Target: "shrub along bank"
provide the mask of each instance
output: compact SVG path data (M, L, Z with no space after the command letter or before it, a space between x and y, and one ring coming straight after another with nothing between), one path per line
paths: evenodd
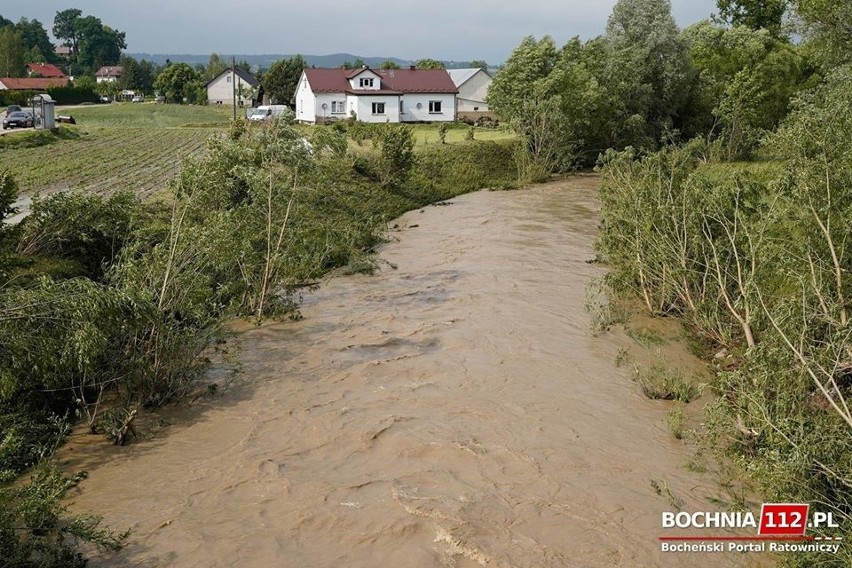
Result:
M382 241L387 222L406 211L484 186L506 186L514 180L511 145L475 142L432 148L420 156L414 152L409 127L390 125L373 133L376 152L351 155L345 134L333 128L315 128L307 136L284 122L253 130L238 122L226 136L211 139L206 157L188 160L165 199L146 203L125 192L108 198L71 193L35 201L30 215L18 226L0 225L0 415L0 483L8 483L52 454L72 421L84 421L92 433L104 433L121 444L136 410L177 400L193 390L207 363L206 356L222 338L220 323L231 317L267 318L286 314L295 307L294 292L332 269L371 270L370 252ZM119 545L122 536L99 528L96 518L66 518L58 503L69 482L39 468L24 491L8 486L0 492L0 558L16 558L14 566L82 566L73 543L78 537L109 548ZM0 174L0 215L12 214L17 190L9 174Z
M610 283L617 289L637 294L650 314L678 316L710 354L719 353L715 387L719 396L708 411L707 445L721 449L760 485L766 501L811 503L817 510L833 512L841 529L809 529L809 533L850 538L852 507L852 325L852 277L852 150L847 142L852 129L852 68L842 67L832 72L823 85L801 95L778 131L765 141L763 151L778 158L774 165L749 168L707 163L708 147L701 141L638 158L632 150L605 155L600 193L603 207L599 251L612 268ZM852 566L852 549L842 546L838 555L798 554L783 558L787 566Z

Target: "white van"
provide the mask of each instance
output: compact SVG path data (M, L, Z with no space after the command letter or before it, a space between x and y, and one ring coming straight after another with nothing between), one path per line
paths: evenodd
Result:
M248 120L253 121L262 121L283 116L292 111L285 105L263 105L248 110L247 115Z

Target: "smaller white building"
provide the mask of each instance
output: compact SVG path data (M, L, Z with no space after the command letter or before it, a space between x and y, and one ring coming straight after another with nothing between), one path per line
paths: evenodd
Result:
M235 98L238 106L251 106L253 100L256 96L259 81L252 75L239 68L232 69L228 68L206 84L208 104L233 106Z
M491 76L484 70L480 68L468 68L464 69L452 69L447 71L459 92L457 98L457 113L483 113L488 112L489 108L485 101L492 81Z
M95 74L97 84L98 83L112 83L117 81L123 75L124 69L120 66L103 66Z
M364 67L356 70L338 69L305 69L300 77L296 94L296 119L302 122L313 123L354 118L363 122L381 123L386 122L450 122L456 119L456 88L446 70L407 69L379 70Z

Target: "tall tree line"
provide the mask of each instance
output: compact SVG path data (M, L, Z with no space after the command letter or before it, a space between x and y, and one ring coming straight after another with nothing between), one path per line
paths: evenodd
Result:
M838 49L835 42L852 38L852 3L835 0L718 0L719 14L680 31L673 19L670 0L620 0L614 7L603 35L584 42L576 37L560 48L551 37L525 37L495 77L488 98L493 110L522 134L530 134L530 113L535 110L537 100L546 101L556 150L545 154L548 169L593 164L605 149L631 147L652 152L665 144L701 136L717 142L718 150L729 159L748 158L757 148L762 137L773 130L788 113L790 100L801 90L818 81L823 66L850 58L848 49ZM795 45L789 37L794 32L805 40ZM558 117L552 116L554 100L558 101Z

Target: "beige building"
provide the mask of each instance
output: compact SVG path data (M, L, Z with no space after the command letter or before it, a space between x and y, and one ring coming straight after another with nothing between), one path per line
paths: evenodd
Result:
M447 70L459 91L456 100L457 105L456 109L460 116L470 113L489 113L489 108L485 101L492 79L490 75L481 68L470 68L468 69L451 69Z
M208 104L215 105L225 105L230 106L234 104L234 98L238 106L252 106L252 101L256 98L259 85L259 81L250 74L239 68L234 69L228 68L206 84Z

